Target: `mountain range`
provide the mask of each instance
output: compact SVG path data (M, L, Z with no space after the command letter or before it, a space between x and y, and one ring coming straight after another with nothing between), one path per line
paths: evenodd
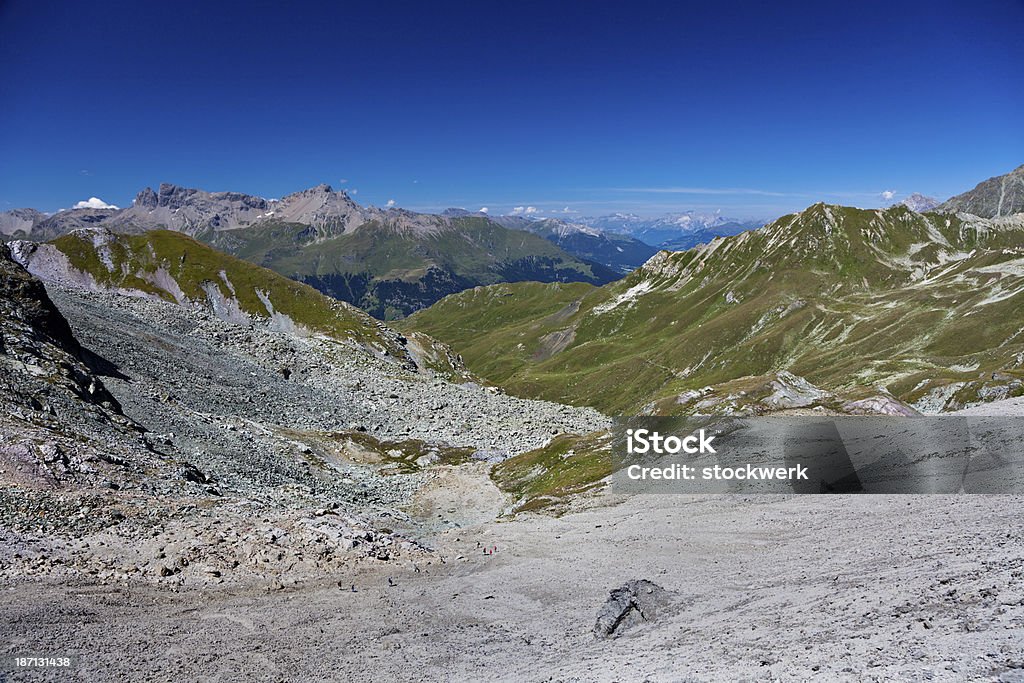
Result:
M533 219L520 216L506 216L492 216L494 221L508 228L530 232L545 238L568 252L586 260L603 264L625 274L637 268L657 252L658 248L629 235L600 230L588 225L551 218Z
M760 227L765 221L736 219L722 216L720 212L706 213L687 211L650 218L630 213L618 213L601 216L580 218L576 222L602 231L631 236L648 244L670 250L684 250L718 237L731 235Z
M948 411L1024 394L1024 214L992 217L894 207L872 211L819 203L742 234L721 237L683 252L660 251L624 278L601 285L584 282L505 282L458 291L391 326L288 276L213 247L209 242L238 239L221 247L293 272L308 252L339 260L349 253L378 268L409 267L411 257L436 258L427 249L444 245L471 264L470 241L491 252L524 244L565 254L549 237L602 236L595 228L538 222L530 230L511 229L479 215L434 216L362 209L314 187L313 196L249 207L251 199L172 191L141 197L130 210L84 209L70 217L88 224L44 241L12 239L0 245L0 500L3 509L0 576L167 587L257 586L260 593L313 581L345 599L375 590L367 573L377 567L381 595L435 576L446 555L462 583L468 557L501 569L490 555L513 545L482 524L521 513L532 530L541 510L572 513L607 488L618 465L609 415L669 414L908 415ZM485 554L473 542L481 529L498 544ZM179 229L149 229L150 211ZM308 223L265 221L268 210ZM420 538L447 539L456 546L420 546ZM584 510L586 535L600 525Z
M28 208L0 213L0 235L5 239L53 240L85 227L133 235L164 229L191 236L218 249L307 284L336 299L351 303L382 319L396 319L429 306L445 296L483 285L524 281L608 284L641 266L659 250L682 251L757 228L761 222L729 219L718 213L703 214L693 211L650 218L624 213L567 220L518 216L493 216L453 208L439 215L357 205L346 192L321 185L274 200L237 192L209 192L164 183L156 190L145 188L127 208L89 206L47 214ZM1024 210L1024 170L1024 166L1006 175L988 180L937 207L936 200L914 193L898 204L917 212L932 210L970 214L985 218L1000 217Z
M153 230L170 230L192 236L217 248L310 285L335 298L355 304L379 318L397 318L429 305L445 295L471 287L509 281L583 281L602 285L621 276L621 270L581 258L532 233L504 227L484 216L444 216L359 206L344 192L322 185L272 200L235 192L209 192L162 183L158 191L147 188L139 193L130 207L123 209L76 208L50 215L24 210L6 213L0 220L6 239L52 240L77 229L95 227L128 234L140 234Z
M914 211L901 204L881 211L820 204L778 219L760 229L718 239L684 252L662 251L623 280L607 285L517 283L467 291L447 298L405 321L406 328L425 332L451 345L475 372L513 392L597 408L610 414L756 412L816 406L841 412L936 412L1024 394L1024 307L1024 214L1004 215L1014 187L1010 181L986 182L957 200L991 216ZM1005 189L1002 206L988 201L993 186Z

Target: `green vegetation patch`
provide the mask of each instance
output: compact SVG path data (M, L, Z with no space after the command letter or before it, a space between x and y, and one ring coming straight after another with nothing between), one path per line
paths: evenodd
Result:
M612 436L611 432L596 432L588 435L559 435L544 447L515 456L495 465L491 471L491 478L501 490L514 496L518 500L513 508L514 513L562 506L568 497L597 488L618 468L611 449Z
M472 461L476 450L471 447L454 447L428 443L417 439L395 440L382 440L364 432L353 431L327 434L327 438L335 443L345 457L360 464L379 465L382 474L409 474L417 472L431 465L458 465Z

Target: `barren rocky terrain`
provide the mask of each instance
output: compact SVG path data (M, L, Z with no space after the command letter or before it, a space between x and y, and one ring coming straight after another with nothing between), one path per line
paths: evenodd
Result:
M591 410L515 398L471 382L453 383L410 356L402 360L322 336L304 336L222 321L209 308L48 286L7 265L0 459L0 651L10 680L169 681L423 680L427 681L1024 680L1024 541L1016 496L623 495L600 487L547 513L509 514L514 502L489 477L490 464L542 445L560 433L583 434L608 427L609 419ZM13 670L11 656L72 656L71 672ZM1013 400L991 409L1019 410Z
M813 680L1020 681L1024 673L1021 513L1014 497L876 497L767 496L758 498L661 496L611 500L560 518L526 515L502 524L491 522L424 537L433 550L416 563L371 562L336 569L330 576L278 590L230 584L196 587L17 581L6 586L2 609L8 650L76 653L82 680L434 680L624 681ZM658 618L613 638L597 638L592 628L610 589L642 576L666 590Z

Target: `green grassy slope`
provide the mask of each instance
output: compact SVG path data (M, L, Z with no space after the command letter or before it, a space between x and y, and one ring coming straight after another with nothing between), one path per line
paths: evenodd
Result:
M211 305L210 291L218 291L223 300L235 302L240 310L256 319L269 319L273 313L283 314L297 325L310 331L374 346L399 357L405 352L380 330L377 323L361 311L325 296L311 287L291 280L274 272L220 252L181 233L159 230L137 235L77 231L58 238L50 243L66 255L73 268L90 275L100 286L136 290L179 304L182 294L186 300ZM264 298L269 301L273 311L269 310Z
M330 296L352 303L383 319L397 318L434 303L444 296L475 286L510 281L545 281L607 283L619 276L608 268L579 260L541 237L521 231L506 229L482 217L459 217L438 225L436 229L416 231L370 222L347 234L323 235L305 225L272 223L236 231L201 233L200 238L222 250L271 269L286 276L311 285Z
M411 317L406 324L450 343L471 369L519 394L592 406L615 414L646 410L672 414L698 411L696 393L708 386L728 386L728 400L738 401L765 383L765 378L785 370L853 400L882 389L907 402L935 400L948 407L1020 393L1024 341L1024 219L963 222L954 216L917 214L903 207L872 211L818 204L753 232L722 239L687 252L663 253L623 280L600 288L559 285L512 284L459 293Z

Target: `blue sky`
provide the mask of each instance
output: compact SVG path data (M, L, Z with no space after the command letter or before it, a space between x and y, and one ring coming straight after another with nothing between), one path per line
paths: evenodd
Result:
M434 210L453 205L505 214L517 206L592 214L627 211L650 215L684 209L715 210L739 217L770 217L820 200L876 207L883 191L949 196L1024 162L1024 0L881 2L462 2L189 2L167 3L0 0L0 209L29 205L51 212L92 196L123 206L143 187L165 181L212 190L234 190L275 197L322 182L349 189L361 203Z

